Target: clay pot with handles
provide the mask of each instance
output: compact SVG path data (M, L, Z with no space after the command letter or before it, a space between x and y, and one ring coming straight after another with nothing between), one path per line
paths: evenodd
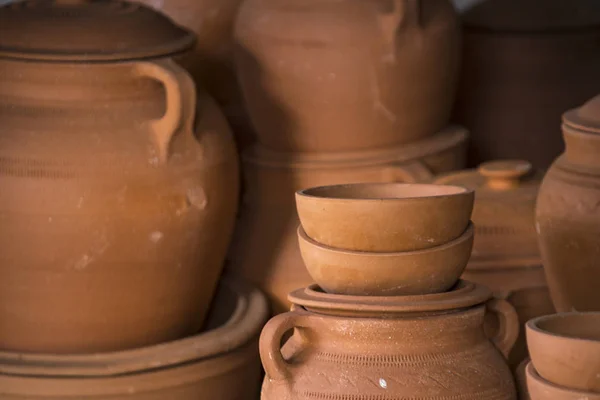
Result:
M407 143L433 135L447 125L450 115L458 73L460 37L457 17L450 0L384 0L366 1L294 0L283 2L272 0L249 0L242 4L235 30L236 43L235 59L242 90L259 142L266 147L280 151L317 152L339 152L379 148Z
M193 45L194 36L157 13L141 5L113 0L98 2L84 0L62 1L31 0L0 7L0 206L0 251L5 259L0 268L1 350L60 354L114 351L174 340L199 331L218 281L234 222L238 189L236 152L227 124L213 101L196 86L187 72L170 59Z
M516 399L516 392L512 376L503 356L508 354L517 337L519 328L517 314L507 302L491 298L491 291L462 280L452 291L434 295L385 297L330 295L313 286L293 292L289 298L295 305L290 312L275 317L264 327L260 341L261 358L266 372L261 399L268 400L331 398L357 399L368 398L404 398L437 399L443 398ZM491 341L485 335L483 325L486 312L498 315L500 329ZM285 334L293 330L293 335L282 348L280 343Z

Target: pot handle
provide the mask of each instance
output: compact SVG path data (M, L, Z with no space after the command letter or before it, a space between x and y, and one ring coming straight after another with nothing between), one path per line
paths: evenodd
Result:
M306 318L297 314L296 312L292 311L274 317L266 324L262 331L259 342L260 357L267 377L272 380L279 381L287 380L290 377L289 366L288 362L283 358L281 351L281 342L285 333L295 328L306 328Z
M417 27L421 25L421 0L393 0L390 2L391 6L391 10L380 15L379 18L379 23L386 41L395 54L396 37L400 28Z
M508 358L519 336L519 320L518 315L514 307L506 300L495 298L491 298L486 304L486 311L493 313L498 317L499 323L498 333L490 339L505 357Z
M434 176L428 167L421 161L410 161L412 162L400 163L392 165L386 169L387 180L394 182L414 183L421 182L427 182L432 180Z
M149 122L152 134L152 139L159 164L164 164L168 161L170 145L174 136L183 129L193 135L197 98L196 86L192 78L186 70L170 59L160 59L162 60L142 61L133 64L134 73L138 76L155 79L164 85L166 96L166 111L162 118Z

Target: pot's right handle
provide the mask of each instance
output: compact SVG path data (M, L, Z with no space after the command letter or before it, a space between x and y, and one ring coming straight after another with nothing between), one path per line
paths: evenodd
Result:
M499 323L498 333L490 339L507 360L518 338L520 329L519 318L515 308L506 300L495 298L491 298L486 304L487 311L493 313L498 317Z
M388 181L406 183L428 182L433 179L434 175L431 171L422 161L417 160L403 163L396 163L386 168L385 173L387 176L385 177Z
M290 376L288 363L283 357L281 350L281 342L285 333L295 328L299 328L306 327L306 317L302 316L295 312L291 311L274 317L266 324L261 333L259 344L260 356L266 375L269 379L278 381L287 380Z
M196 111L197 95L195 83L187 71L171 59L137 61L133 65L134 73L138 76L150 78L162 83L165 89L166 99L166 111L162 118L150 122L153 142L159 163L164 164L168 161L170 145L175 134L183 129L188 133L193 135L194 123Z

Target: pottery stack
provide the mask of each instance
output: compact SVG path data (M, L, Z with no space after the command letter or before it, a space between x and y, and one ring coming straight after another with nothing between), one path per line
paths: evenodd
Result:
M475 240L472 254L462 278L484 285L491 289L496 297L504 299L511 303L518 312L521 325L520 336L509 358L509 363L514 370L527 356L524 325L531 318L554 313L554 309L546 282L535 226L535 205L543 173L524 160L497 160L483 163L476 169L444 174L433 180L439 184L459 185L474 190L476 194L472 219L475 226Z
M527 325L527 339L531 360L526 369L526 375L528 395L531 400L578 400L582 399L591 400L600 400L600 312L572 312L552 315L531 320Z
M301 225L298 229L300 248L307 270L317 283L291 293L292 310L270 319L260 337L260 354L266 374L262 391L262 400L415 398L424 399L455 398L516 400L514 381L505 359L517 339L519 326L517 313L507 301L493 298L491 291L483 286L459 279L468 262L473 243L474 229L470 221L474 197L472 190L456 186L417 184L351 184L310 188L296 193L297 207ZM488 336L484 330L484 318L497 320L498 330ZM291 337L281 346L282 340L291 333Z
M257 137L257 144L243 153L243 169L246 188L238 226L230 256L232 270L260 286L269 295L275 313L289 310L287 295L294 288L306 286L312 281L303 266L296 238L296 229L299 222L294 209L294 193L303 188L323 185L365 182L415 182L429 179L438 173L464 167L467 133L462 127L448 125L458 77L460 37L459 23L454 9L449 0L342 1L302 0L247 0L241 6L235 30L236 46L235 59L242 90Z
M219 280L234 223L238 194L238 161L229 128L214 102L172 58L192 48L195 36L162 15L142 5L114 0L27 0L0 7L0 253L0 396L3 400L38 399L155 399L192 400L208 393L216 399L238 399L255 385L261 372L256 343L267 313L266 300L254 289L232 279ZM224 384L233 379L244 384L240 387Z

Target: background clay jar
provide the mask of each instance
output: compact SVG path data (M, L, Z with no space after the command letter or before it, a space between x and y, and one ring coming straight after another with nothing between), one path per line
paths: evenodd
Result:
M461 185L476 191L476 198L472 217L476 231L474 247L468 266L463 274L463 278L486 286L493 290L495 296L509 301L517 309L522 328L530 318L553 313L554 311L545 279L535 228L535 205L539 187L543 174L535 170L529 162L521 160L496 160L481 164L478 168L445 174L435 178L434 183L453 185ZM519 339L509 357L509 364L513 369L528 355L523 328Z
M205 332L193 335L185 339L139 349L120 352L73 356L50 356L16 353L0 353L0 397L4 400L63 400L67 399L98 400L195 400L208 398L222 400L244 400L258 398L261 372L258 350L258 336L268 314L267 301L260 292L240 282L225 279L218 290L208 321L208 328Z
M385 150L342 153L335 155L295 155L273 152L260 147L251 148L245 152L243 169L247 188L240 213L240 217L229 253L229 270L255 284L268 295L275 313L288 311L290 306L287 296L291 291L314 283L301 259L296 231L300 223L297 215L295 203L295 192L308 187L332 184L368 182L411 182L429 180L436 173L457 169L464 166L467 132L461 128L451 127L431 138L414 144Z
M537 222L541 252L547 279L554 304L558 312L581 311L600 311L600 292L597 285L600 280L600 215L598 207L600 201L600 95L579 108L565 113L563 120L563 132L567 150L554 163L543 180L537 202Z
M254 137L249 119L246 113L233 64L233 27L241 0L137 0L163 12L172 18L177 23L193 31L197 36L197 41L195 47L192 51L177 57L178 62L191 73L197 83L202 85L217 101L222 108L232 128L238 147L242 149L253 143Z
M432 399L449 398L498 399L515 400L516 393L512 377L501 354L484 335L483 324L486 307L484 303L492 296L488 290L462 281L454 290L443 294L418 296L370 297L330 295L319 292L316 286L292 292L290 299L295 305L292 311L273 318L264 328L260 340L261 357L266 373L262 391L262 400L315 399L354 399L405 398ZM487 309L499 313L505 328L496 338L504 352L509 351L517 333L518 326L515 312L507 303L492 299ZM280 344L283 334L295 328L294 334L282 348Z
M575 107L600 92L600 6L597 0L486 0L474 5L464 14L462 69L453 121L467 127L474 134L470 143L469 162L473 166L492 159L527 159L537 168L547 169L553 160L563 149L559 128L561 114L566 110Z
M0 8L0 222L0 250L5 260L0 268L0 305L0 349L25 352L78 353L126 349L180 338L199 331L219 278L234 222L238 196L238 165L233 141L225 120L212 100L202 90L197 90L189 74L167 57L189 48L194 37L157 13L140 5L116 1L94 2L49 2L32 0Z
M434 134L446 126L450 116L458 72L459 58L459 28L454 8L448 0L395 0L353 1L292 0L283 2L273 0L248 0L242 4L235 31L237 44L235 56L238 74L248 109L260 143L269 148L282 151L317 152L337 152L370 149L411 142Z

